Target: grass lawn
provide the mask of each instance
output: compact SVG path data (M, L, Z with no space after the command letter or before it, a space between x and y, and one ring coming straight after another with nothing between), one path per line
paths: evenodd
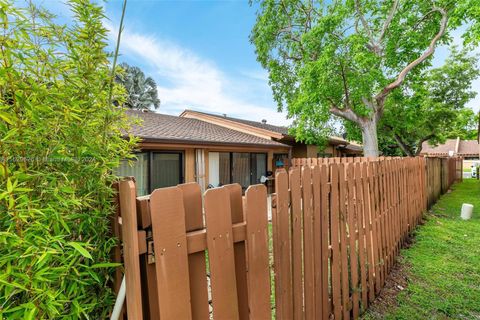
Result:
M384 306L382 312L368 311L363 319L480 319L480 182L475 179L466 179L462 182L452 187L453 191L442 197L426 216L425 224L417 229L413 245L408 249L403 250L400 261L402 269L408 279L408 286L397 295L395 303ZM462 203L470 203L474 205L473 219L469 221L462 221L459 217Z

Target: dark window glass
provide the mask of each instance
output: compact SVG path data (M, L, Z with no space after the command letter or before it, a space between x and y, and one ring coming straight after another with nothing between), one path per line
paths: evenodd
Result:
M220 186L228 184L230 184L230 154L228 153L223 152L219 153L219 184Z
M264 176L266 177L267 161L267 154L263 153L252 153L251 156L251 169L252 175L251 180L251 184L257 184L262 183L261 181L261 177Z
M181 171L182 173L181 157L181 153L153 153L152 157L151 170L151 191L158 188L174 186L182 182Z
M232 153L232 183L239 183L245 190L250 184L250 153Z

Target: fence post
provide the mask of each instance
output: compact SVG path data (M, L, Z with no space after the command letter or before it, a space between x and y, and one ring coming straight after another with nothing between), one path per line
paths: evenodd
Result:
M119 181L119 197L120 209L122 220L122 230L123 250L125 271L126 289L127 314L130 319L143 319L140 272L139 249L137 230L136 197L135 183L132 181Z

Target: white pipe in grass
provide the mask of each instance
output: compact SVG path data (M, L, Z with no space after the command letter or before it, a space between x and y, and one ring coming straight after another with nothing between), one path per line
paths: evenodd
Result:
M465 203L462 205L461 214L461 218L464 220L469 220L472 216L473 210L473 206L474 205Z
M126 294L126 287L125 276L123 276L120 288L117 297L112 314L110 319L113 320L119 320L120 314L125 300Z

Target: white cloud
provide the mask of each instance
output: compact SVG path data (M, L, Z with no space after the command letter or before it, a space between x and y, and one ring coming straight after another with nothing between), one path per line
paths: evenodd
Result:
M162 113L178 114L185 109L191 109L259 121L263 119L268 119L268 123L283 125L291 123L283 113L277 113L275 103L250 102L270 100L265 98L269 93L265 72L259 71L250 71L240 72L240 77L229 77L212 62L197 55L188 49L154 35L148 35L137 33L125 28L122 36L120 52L124 56L128 56L142 61L152 68L146 72L157 81L160 98L162 102L160 109ZM107 27L111 28L107 22Z

